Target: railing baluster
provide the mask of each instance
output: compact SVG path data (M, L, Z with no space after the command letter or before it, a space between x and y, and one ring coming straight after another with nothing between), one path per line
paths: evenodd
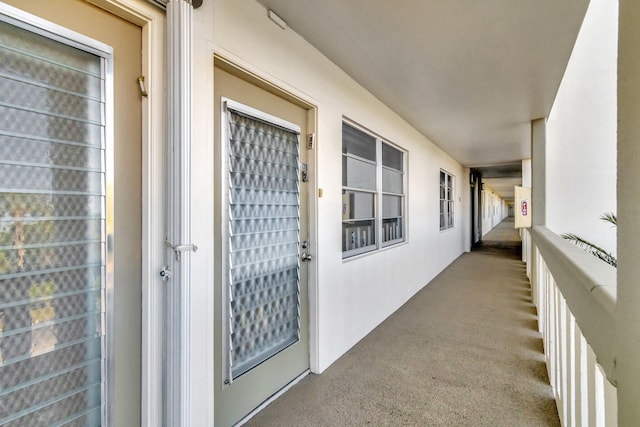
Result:
M617 425L617 401L616 388L609 381L602 366L598 362L596 356L571 309L577 303L566 300L552 272L545 261L544 255L535 244L537 238L547 238L537 234L532 238L528 231L524 233L523 244L530 247L522 248L529 255L528 262L534 262L532 290L538 314L539 330L543 339L543 346L549 377L562 425L569 426L609 427ZM610 357L605 346L600 345L598 348L604 349L605 360ZM563 272L560 276L566 279L567 275Z

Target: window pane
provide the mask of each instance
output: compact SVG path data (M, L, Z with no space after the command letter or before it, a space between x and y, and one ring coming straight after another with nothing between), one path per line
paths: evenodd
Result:
M343 223L342 228L343 241L342 248L343 252L370 247L375 250L376 239L375 241L375 228L373 220L368 220L366 221L356 221L347 223Z
M383 228L382 232L383 234L383 242L391 241L401 239L403 238L402 218L383 219Z
M403 170L402 152L385 143L382 143L382 165L388 167L401 171Z
M376 162L376 139L372 136L353 127L343 122L343 130L342 134L343 138L343 154L351 154Z
M383 205L382 209L383 213L383 218L387 218L396 217L402 216L402 197L399 196L383 195L382 201Z
M441 186L444 186L446 182L445 173L441 171L440 174L440 182Z
M5 23L0 23L0 170L2 180L0 195L0 349L0 423L4 425L60 425L74 422L79 425L100 425L102 408L104 319L103 300L106 273L104 160L103 75L101 58Z
M399 193L403 193L403 174L400 172L383 168L382 171L382 191L386 192Z
M374 194L370 193L344 191L343 195L342 216L343 220L352 219L371 219L375 217L375 211L374 207L375 199Z
M347 157L346 163L347 171L346 182L347 180L346 186L356 188L371 190L376 190L376 166L372 164L352 158Z

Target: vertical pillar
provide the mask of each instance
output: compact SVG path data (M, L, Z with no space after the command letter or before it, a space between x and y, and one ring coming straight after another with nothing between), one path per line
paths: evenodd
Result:
M531 170L530 183L532 193L531 200L532 227L546 225L546 118L531 120L531 156L530 166ZM537 248L532 243L530 247L531 255L530 280L534 291L538 289L538 263Z
M532 153L531 166L532 210L532 226L540 226L546 225L546 119L542 118L531 121L531 155Z
M640 162L640 82L640 56L638 50L640 43L640 3L636 0L619 0L618 84L618 133L617 156L617 206L618 212L617 245L618 262L617 277L617 311L616 315L618 350L616 369L618 404L618 421L620 426L640 426L640 343L640 264L637 259L640 252Z
M165 351L164 426L189 426L190 390L190 332L189 328L191 273L191 252L194 248L191 239L191 166L192 91L192 6L189 0L170 0L167 4L167 147L166 155L167 177L166 227L167 265L172 273L166 284Z

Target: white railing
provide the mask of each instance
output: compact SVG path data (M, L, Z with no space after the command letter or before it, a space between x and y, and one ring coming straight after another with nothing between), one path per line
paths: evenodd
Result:
M535 227L523 232L523 253L532 285L532 295L538 311L539 330L542 335L546 362L550 381L556 401L561 424L565 426L617 426L617 398L615 385L615 328L614 319L616 295L616 270L577 248L545 227Z

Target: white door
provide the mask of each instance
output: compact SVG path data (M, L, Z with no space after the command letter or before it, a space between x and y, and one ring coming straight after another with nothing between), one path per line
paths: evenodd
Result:
M219 278L216 284L216 333L215 418L217 426L233 425L283 387L309 369L307 263L301 257L308 247L307 196L305 178L306 148L301 144L306 134L307 110L283 98L216 67L215 77L217 156L221 176L216 186L218 205L216 223L220 225L216 233L219 258Z
M0 425L17 426L62 425L140 425L141 161L141 100L136 81L141 69L141 29L93 5L79 0L10 0L21 12L2 6L0 40Z

